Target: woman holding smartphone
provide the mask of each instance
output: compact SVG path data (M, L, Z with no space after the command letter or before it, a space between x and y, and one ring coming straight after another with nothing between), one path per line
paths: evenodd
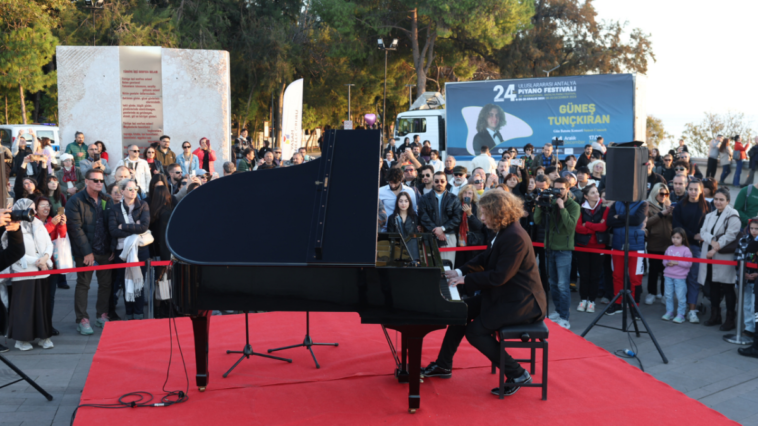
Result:
M466 185L459 191L458 196L463 213L458 235L458 246L471 246L484 245L487 240L487 229L479 218L478 209L477 205L479 200L479 195L474 185ZM462 265L477 255L478 251L461 251L456 252L455 263L455 267Z

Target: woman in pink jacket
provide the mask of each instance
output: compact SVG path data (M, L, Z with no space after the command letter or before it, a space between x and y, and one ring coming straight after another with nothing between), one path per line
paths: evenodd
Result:
M198 157L199 163L200 168L204 169L207 173L214 174L214 163L216 160L216 156L215 151L212 150L210 146L210 142L208 138L204 137L200 139L200 148L196 149L193 154Z

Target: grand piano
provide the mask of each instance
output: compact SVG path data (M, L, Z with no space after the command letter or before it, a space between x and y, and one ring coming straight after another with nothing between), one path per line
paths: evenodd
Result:
M167 243L174 257L173 298L180 312L191 317L193 325L198 389L203 392L208 384L208 336L211 310L357 312L363 324L378 324L401 333L400 358L392 347L396 365L395 375L399 381L409 383L409 411L413 414L420 406L421 351L424 337L431 331L466 322L467 305L450 294L435 239L429 234L406 236L377 233L377 211L380 147L379 131L327 131L320 158L298 166L238 174L211 181L188 194L175 208L167 228ZM413 258L408 257L408 239L414 239Z

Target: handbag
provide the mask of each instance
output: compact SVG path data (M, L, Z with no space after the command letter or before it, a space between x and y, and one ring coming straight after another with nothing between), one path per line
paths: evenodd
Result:
M67 233L65 237L60 237L53 241L54 250L53 251L53 256L55 263L57 269L69 269L74 267L73 257L71 249L70 240Z
M719 249L716 253L723 254L733 254L736 250L738 248L740 239L744 236L744 232L741 230L738 234L734 240ZM739 221L739 216L733 215L726 219L725 224L725 228L727 227L728 223L733 217L737 217ZM725 232L715 238L717 240L727 232Z

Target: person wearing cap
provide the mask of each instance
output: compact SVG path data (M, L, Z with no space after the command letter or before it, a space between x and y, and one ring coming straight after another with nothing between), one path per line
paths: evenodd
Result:
M451 193L457 196L462 187L468 184L468 173L466 167L462 166L457 166L453 168L453 178L451 182L450 181L451 187L449 190Z
M193 152L194 155L198 157L200 168L212 174L215 172L214 162L216 161L216 155L215 151L211 148L209 139L204 137L199 140L200 147Z
M62 165L61 169L54 173L58 181L61 186L61 190L70 196L83 189L85 184L83 176L79 168L75 166L75 160L72 154L65 153L61 155L59 159Z
M116 167L124 166L128 169L134 172L134 178L139 188L146 195L149 189L149 184L152 177L149 164L146 160L139 158L140 151L138 145L130 145L128 148L128 157L119 161Z

